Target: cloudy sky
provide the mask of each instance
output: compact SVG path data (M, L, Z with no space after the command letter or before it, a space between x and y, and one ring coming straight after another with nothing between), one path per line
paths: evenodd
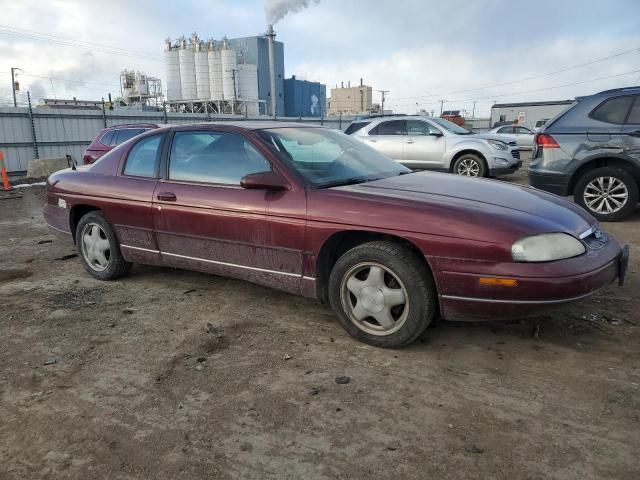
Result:
M342 81L356 83L361 77L376 90L389 90L387 106L410 114L418 109L439 110L438 100L446 100L445 109L472 109L475 100L477 115L486 115L494 102L565 99L605 89L640 83L640 0L537 0L533 1L493 0L397 0L391 1L307 0L308 7L284 17L276 26L277 38L285 43L285 75L324 82L329 88ZM25 100L24 90L29 89L36 100L45 97L96 99L119 92L118 75L123 68L139 70L164 79L163 39L197 32L201 38L241 37L265 32L265 0L98 1L94 0L0 0L0 105L11 101L10 67L22 67L20 102ZM273 0L277 3L297 3L293 0Z

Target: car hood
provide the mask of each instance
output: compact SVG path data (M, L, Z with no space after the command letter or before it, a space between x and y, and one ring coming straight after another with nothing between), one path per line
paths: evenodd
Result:
M487 133L478 133L468 137L471 138L487 140L496 140L504 142L507 141L516 141L515 137L511 136L507 134Z
M400 228L429 233L436 232L443 235L453 232L473 232L466 237L487 240L494 229L515 237L551 232L564 232L578 237L597 222L580 207L562 198L530 187L520 186L497 180L481 179L434 172L418 172L334 189L368 197L369 202L374 198L379 202L404 209L390 222ZM420 217L419 222L406 216L406 211L412 211ZM412 225L401 226L399 218Z

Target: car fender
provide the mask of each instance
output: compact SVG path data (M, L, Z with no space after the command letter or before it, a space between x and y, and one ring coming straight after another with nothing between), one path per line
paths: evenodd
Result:
M451 165L452 160L459 152L467 150L472 150L477 152L486 159L492 152L488 149L490 148L484 140L475 139L469 138L470 139L458 140L455 144L451 145L448 138L445 154L445 165Z
M624 164L629 166L629 171L636 179L640 180L640 161L628 156L617 153L600 152L578 159L574 157L569 164L567 170L567 176L569 179L569 189L571 193L581 173L589 169L587 165L592 164L594 169L604 165L608 162L614 161L618 165Z

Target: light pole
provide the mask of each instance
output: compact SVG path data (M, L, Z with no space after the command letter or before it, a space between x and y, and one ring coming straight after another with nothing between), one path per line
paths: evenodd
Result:
M11 70L11 74L12 88L13 98L14 108L18 107L17 106L16 93L16 80L15 82L16 73L14 72L18 71L23 72L23 70L17 67L12 67Z

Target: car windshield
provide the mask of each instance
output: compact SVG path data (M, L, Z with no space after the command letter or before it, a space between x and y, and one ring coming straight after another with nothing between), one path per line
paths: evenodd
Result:
M469 135L473 133L447 120L441 118L433 117L429 119L434 122L438 125L445 129L449 132L458 135Z
M364 182L409 173L408 169L361 142L341 133L335 132L322 128L278 128L261 130L257 132L273 151L285 162L290 165L313 186L320 188Z

